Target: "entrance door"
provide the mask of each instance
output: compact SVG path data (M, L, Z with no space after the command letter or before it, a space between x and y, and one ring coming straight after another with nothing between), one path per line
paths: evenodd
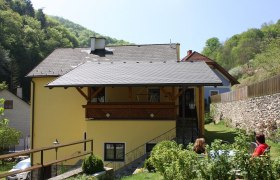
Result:
M194 112L195 106L195 97L194 97L195 95L194 88L187 88L185 91L185 117L191 117L195 116ZM182 111L183 111L182 103L182 99L183 93L179 98L179 117L182 117L183 115Z

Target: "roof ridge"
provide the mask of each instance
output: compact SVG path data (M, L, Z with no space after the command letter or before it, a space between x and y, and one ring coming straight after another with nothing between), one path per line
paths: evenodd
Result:
M120 45L109 45L104 47L111 47L126 46L148 46L163 45L180 45L180 43L161 43L157 44L134 44Z

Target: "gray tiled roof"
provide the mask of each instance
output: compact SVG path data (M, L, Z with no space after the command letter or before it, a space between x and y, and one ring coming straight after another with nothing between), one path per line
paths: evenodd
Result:
M221 85L221 81L208 66L205 62L177 62L173 61L161 62L151 62L153 63L145 62L134 62L130 61L125 63L123 62L87 62L79 66L73 70L51 82L46 86L50 87L54 87L95 86L120 86L124 85L126 86L149 85L167 86L170 85Z
M90 48L67 48L57 49L53 52L36 67L26 76L28 77L53 76L58 76L63 75L76 67L81 64L89 61L93 62L100 61L107 61L111 62L122 61L151 61L155 62L160 61L177 61L176 44L153 44L149 45L136 45L114 46L107 46L105 54L101 52L101 56L93 54L90 54Z

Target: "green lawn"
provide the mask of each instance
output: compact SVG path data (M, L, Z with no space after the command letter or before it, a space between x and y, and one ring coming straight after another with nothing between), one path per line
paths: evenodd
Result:
M158 173L154 173L142 172L144 173L139 173L131 176L125 177L124 177L120 180L163 180L163 177Z
M205 125L205 137L206 143L210 145L214 140L215 139L220 139L224 141L229 141L227 142L232 143L234 142L234 138L237 134L236 135L236 130L233 128L226 127L226 125L222 122L221 122L217 124L212 123Z
M6 173L8 171L12 169L12 167L16 164L13 162L5 162L5 163L3 166L1 161L0 160L0 174ZM5 178L0 178L0 180L3 180Z
M231 144L234 140L234 138L237 134L236 133L236 129L227 127L224 123L225 122L221 122L217 124L214 124L212 123L205 125L205 137L206 143L210 145L214 140L215 139L219 139L230 142ZM274 159L280 156L280 143L276 143L269 140L266 141L269 146L271 146L271 158Z
M5 163L3 166L1 163L3 162L0 161L0 174L2 174L12 169L12 167L16 164L13 162L5 162Z

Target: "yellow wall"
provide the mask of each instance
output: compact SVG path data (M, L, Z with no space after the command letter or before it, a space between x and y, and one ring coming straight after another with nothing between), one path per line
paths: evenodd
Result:
M88 137L93 138L94 146L94 153L98 155L102 160L104 157L104 143L125 143L125 153L126 153L145 143L175 127L177 122L173 121L163 121L155 120L151 121L139 120L113 120L109 121L106 120L102 121L87 121L87 133Z
M167 120L163 121L157 120L107 120L99 121L95 120L91 121L85 119L85 109L81 106L87 104L87 102L83 96L74 88L56 88L50 89L44 86L55 78L32 78L35 84L34 115L34 136L33 138L34 148L46 147L53 146L53 143L57 138L60 144L70 143L78 140L82 140L85 132L87 133L87 139L94 139L94 153L103 159L104 157L104 143L108 142L117 143L115 142L125 143L126 153L175 127L177 122L174 120ZM114 88L106 88L106 99L111 102L129 102L129 87L116 87ZM62 158L68 156L76 154L84 149L82 144L68 148L59 149L58 154L58 158ZM141 87L132 87L132 93L133 101L137 101L136 94L147 94L149 88ZM55 160L55 150L44 153L45 162L47 162ZM161 91L161 102L166 102L171 101L169 97ZM198 96L199 98L198 88L195 88L196 106L199 107ZM34 164L40 162L39 153L34 156ZM166 87L165 92L172 92L172 87ZM76 161L70 161L64 164L72 164ZM175 96L178 92L178 88L175 88ZM87 95L87 88L82 89ZM178 104L178 97L176 100L176 104ZM204 117L199 118L202 121ZM204 110L204 105L201 106Z
M81 105L86 104L86 101L75 88L70 88L66 89L62 88L55 88L51 89L44 87L47 83L54 79L52 78L32 78L35 84L34 119L34 138L33 136L34 148L45 147L52 146L56 138L62 144L68 143L79 140L83 140L83 134L86 130L85 122L84 118L85 116L85 112ZM54 160L55 156L55 151L53 150L45 153L44 155L47 159ZM69 151L62 153L59 152L59 157L64 156L75 153L76 152ZM41 160L36 158L38 156L35 156L35 162ZM85 92L86 88L83 89Z
M54 88L50 89L44 86L55 78L32 78L35 84L34 113L34 136L33 138L34 148L46 147L53 146L53 142L57 139L62 144L69 143L83 139L84 132L88 133L86 138L94 140L94 153L103 159L104 143L107 142L122 142L126 143L126 152L127 152L137 147L175 127L177 123L173 120L167 121L152 120L154 121L146 121L142 120L138 121L133 120L113 121L103 120L105 121L87 121L85 118L85 109L81 107L87 103L84 97L74 88ZM121 102L128 100L128 87L122 88L106 88L106 98L110 98L110 101ZM58 149L58 159L76 154L84 149L82 144L66 148ZM44 158L45 162L49 162L55 160L55 150L44 152ZM135 101L137 93L147 92L147 88L134 87L132 92ZM40 154L36 152L33 163L35 164L40 162ZM77 161L69 161L63 164L72 164ZM87 95L87 88L83 88L83 90ZM165 98L162 94L161 98Z

